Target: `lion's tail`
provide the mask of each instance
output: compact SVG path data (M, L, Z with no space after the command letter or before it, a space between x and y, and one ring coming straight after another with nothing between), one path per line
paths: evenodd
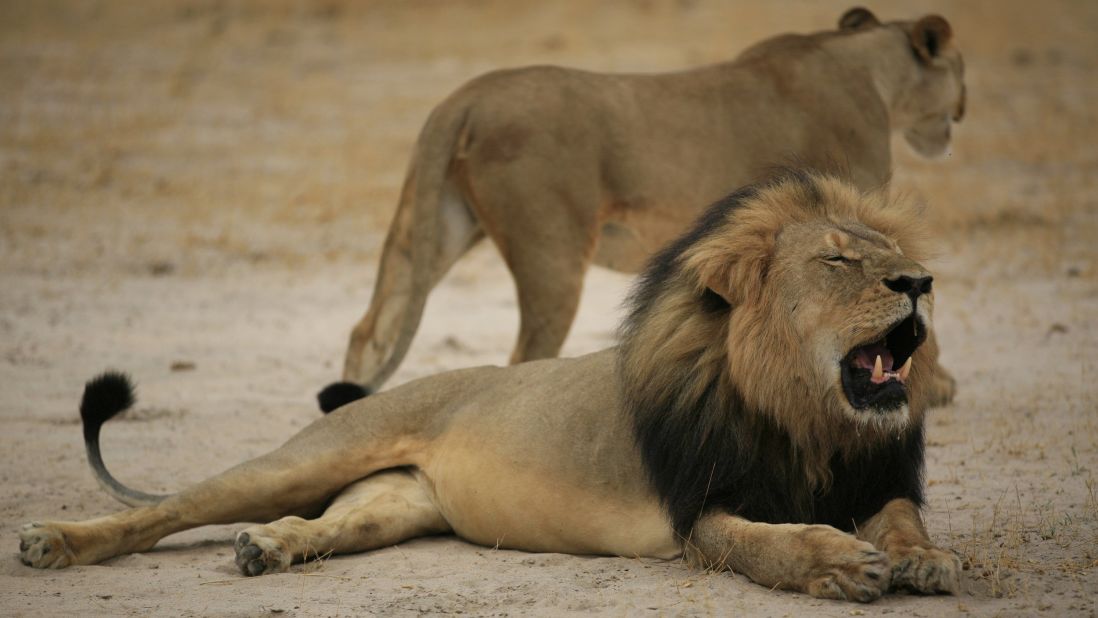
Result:
M457 260L483 236L483 231L469 204L467 194L452 177L455 160L462 158L463 140L467 139L470 104L463 95L450 98L434 110L421 132L403 187L399 204L384 244L373 295L368 310L352 331L345 358L343 380L321 392L317 399L325 412L376 391L395 371L407 353L420 322L429 292Z
M94 378L86 383L80 406L87 458L99 484L113 497L131 507L155 505L169 496L157 495L141 492L128 487L119 482L106 468L101 455L99 443L99 435L102 425L119 413L129 408L135 403L134 388L128 376L119 372L108 371Z

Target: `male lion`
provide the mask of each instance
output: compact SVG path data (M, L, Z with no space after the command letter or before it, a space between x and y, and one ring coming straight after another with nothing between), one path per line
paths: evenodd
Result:
M767 169L789 163L826 170L840 170L863 190L878 188L890 178L890 132L901 131L915 150L928 156L943 153L949 144L951 121L962 118L964 101L962 56L952 44L951 26L940 16L881 24L868 10L858 8L843 14L837 31L773 37L750 48L733 61L677 73L610 75L546 66L494 72L472 80L434 109L420 134L383 252L369 310L351 331L342 380L359 385L360 396L377 390L399 366L415 334L429 293L457 259L484 236L491 236L514 277L522 321L511 363L557 356L574 318L585 273L591 263L634 273L648 256L684 230L699 215L699 207L762 177ZM952 398L952 378L936 367L936 403Z
M636 287L620 347L578 358L461 370L425 378L341 408L310 425L278 449L171 496L151 496L124 487L104 469L97 438L104 419L133 403L126 378L110 373L88 384L81 407L90 460L103 487L133 509L87 522L28 523L21 532L21 559L34 567L64 567L146 550L167 534L205 524L271 520L242 530L236 539L236 563L247 576L283 571L306 555L366 551L422 535L452 532L475 543L533 551L691 559L693 564L743 573L762 585L802 591L820 597L871 601L890 588L932 593L957 591L959 566L955 556L935 548L921 522L924 412L932 360L923 343L931 329L931 276L921 265L915 212L903 204L888 203L883 191L864 193L831 178L792 172L775 181L738 192L709 209L695 228L656 257Z

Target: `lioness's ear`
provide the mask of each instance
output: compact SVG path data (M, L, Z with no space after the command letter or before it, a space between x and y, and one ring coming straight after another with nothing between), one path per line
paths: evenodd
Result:
M879 21L873 13L864 7L855 7L846 11L840 18L838 24L840 30L854 30L862 28L880 25Z
M952 39L952 29L950 25L943 17L936 15L925 16L914 24L911 33L911 43L918 57L924 62L930 62L938 56L940 52Z

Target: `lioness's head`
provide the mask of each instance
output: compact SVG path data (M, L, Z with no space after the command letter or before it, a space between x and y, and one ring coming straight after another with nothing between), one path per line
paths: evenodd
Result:
M634 308L623 332L623 370L638 388L693 397L708 389L722 390L751 409L766 413L792 433L807 432L805 439L826 439L815 431L872 426L887 432L898 430L921 418L925 397L923 386L932 361L923 347L932 326L932 276L919 262L921 230L915 207L889 200L885 192L864 193L832 177L792 171L771 183L742 191L711 208L695 229L655 258L634 294Z
M930 157L945 153L950 143L951 123L962 120L965 108L964 66L961 54L954 44L952 27L942 16L930 15L914 21L881 22L868 10L860 7L848 10L839 20L840 32L866 38L869 49L865 53L874 54L874 45L878 50L876 58L889 78L889 85L893 126L902 130L907 142L920 154ZM906 53L894 55L879 52L886 47L905 49Z

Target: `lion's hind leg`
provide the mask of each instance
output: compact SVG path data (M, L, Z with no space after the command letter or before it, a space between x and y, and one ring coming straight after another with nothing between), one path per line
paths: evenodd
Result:
M311 520L290 516L268 524L253 526L239 533L235 545L237 565L245 575L251 576L285 571L292 563L321 558L334 554L360 552L393 545L410 538L448 532L451 528L413 474L409 470L399 469L377 473L350 485L339 494L321 517Z
M817 525L757 523L723 513L712 513L699 520L687 545L687 555L699 566L715 569L727 569L744 574L757 583L770 587L801 591L816 597L867 602L877 599L888 589L890 578L889 559L885 553L877 550L873 545L829 526Z
M145 551L151 548L161 538L176 529L167 523L159 508L154 506L134 508L112 515L79 522L63 522L51 521L26 523L20 530L20 559L24 564L37 568L62 568L79 564L94 564L121 554Z
M400 417L382 412L355 414L349 409L328 416L307 427L276 450L243 463L167 497L153 505L128 509L111 515L78 522L37 522L26 525L20 533L21 561L37 568L61 568L76 564L93 564L122 554L146 551L167 535L204 525L267 521L295 513L315 513L350 484L378 470L394 467L421 443L407 436L418 416L406 408Z

